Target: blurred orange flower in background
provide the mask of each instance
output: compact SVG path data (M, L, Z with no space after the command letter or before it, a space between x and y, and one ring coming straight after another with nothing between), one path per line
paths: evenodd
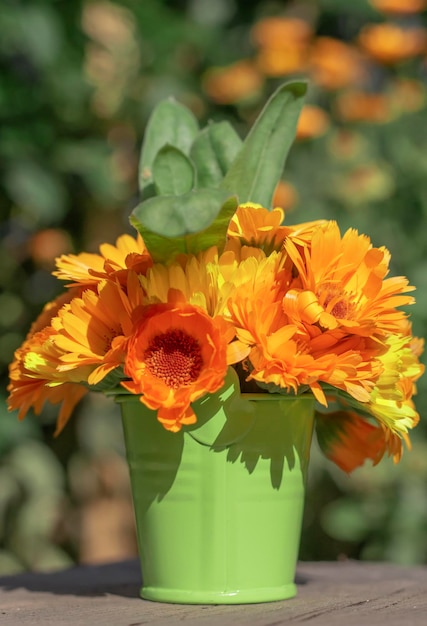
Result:
M426 30L422 28L404 28L394 23L367 24L361 31L359 35L358 40L362 48L373 58L381 63L388 64L392 64L415 57L420 54L425 50L427 42Z
M356 166L343 176L338 176L335 182L334 193L340 200L344 201L353 206L360 206L364 203L369 202L388 199L393 194L394 188L394 181L392 173L386 164L368 161L363 164Z
M264 48L258 53L257 60L257 66L266 76L277 77L295 73L305 71L307 67L307 51L304 46L302 49L291 44L291 45L281 47L280 49L270 48Z
M338 96L335 103L335 112L341 120L348 122L387 122L392 118L391 103L385 94L381 93L369 93L352 90Z
M279 48L285 45L298 44L303 44L307 43L313 34L313 30L310 24L306 21L298 18L276 17L268 17L257 22L252 29L252 38L255 44L262 47L266 47Z
M278 207L285 211L291 210L295 207L298 202L298 193L295 187L290 183L286 181L281 180L277 185L273 197L273 201L272 203L273 207Z
M355 47L336 39L328 37L319 37L313 44L311 51L311 73L315 82L320 86L329 90L335 90L352 85L356 84L362 81L365 75L364 59L362 54Z
M259 49L257 57L257 67L267 76L281 76L306 70L308 61L308 45L313 32L312 27L304 20L298 18L271 17L261 20L255 24L252 30L252 40Z
M379 11L386 13L397 14L413 14L424 10L427 6L427 0L370 0L370 4Z
M330 122L328 113L320 107L315 105L305 105L300 115L297 127L297 132L296 137L301 140L304 139L316 138L322 135L327 131Z
M351 130L347 126L347 128L334 129L329 142L328 146L331 153L335 159L353 161L365 153L366 142L364 140L362 135Z
M258 95L263 85L264 78L251 60L242 60L236 62L229 66L225 67L215 67L208 70L205 74L202 82L204 90L213 101L218 104L230 104L253 98Z
M392 82L389 92L390 100L398 112L414 112L422 108L426 101L426 90L424 85L420 81L408 78L399 78Z
M32 236L29 242L29 252L32 259L36 264L47 269L51 269L55 263L55 258L63 254L71 252L72 244L70 235L64 230L57 228L49 228L35 232Z
M88 81L94 87L91 102L94 111L101 117L109 118L117 112L122 105L129 87L137 78L140 67L140 54L136 22L132 11L111 2L101 0L83 3L82 18L82 28L88 39L85 50L84 71Z

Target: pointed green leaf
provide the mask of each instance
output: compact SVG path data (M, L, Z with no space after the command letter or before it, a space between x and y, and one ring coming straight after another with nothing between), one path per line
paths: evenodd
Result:
M152 167L157 154L165 145L171 145L182 151L185 155L189 154L190 148L198 132L198 123L195 117L189 109L170 98L159 103L151 115L145 131L139 167L139 182L140 190L144 197L154 194Z
M281 86L270 98L245 140L241 149L222 182L221 187L232 193L237 194L241 203L249 201L261 204L270 209L275 188L281 177L287 155L295 137L297 123L303 104L307 86L305 82L292 82Z
M148 199L135 208L130 218L131 224L140 232L149 251L155 262L164 262L169 260L180 253L196 253L216 244L220 247L224 245L229 222L237 207L237 197L228 197L226 192L220 190L202 189L179 196L161 196Z
M190 192L194 185L195 179L195 170L193 165L189 158L180 150L173 146L167 145L160 149L154 160L152 168L152 175L157 195L178 195Z
M234 129L227 121L216 123L211 123L198 134L191 148L190 156L195 164L197 173L197 185L199 188L206 187L217 187L224 177L239 151L242 145L242 141Z

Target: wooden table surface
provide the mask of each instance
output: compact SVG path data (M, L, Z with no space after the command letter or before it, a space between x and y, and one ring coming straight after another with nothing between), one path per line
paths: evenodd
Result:
M287 601L262 604L226 606L177 605L156 603L141 600L138 595L140 580L139 563L135 560L97 566L77 567L54 573L27 573L0 578L0 626L34 626L128 626L184 624L198 626L226 625L241 626L277 626L283 624L298 624L338 626L427 626L427 567L402 567L384 563L364 563L352 561L336 562L300 563L297 572L298 594L296 598Z

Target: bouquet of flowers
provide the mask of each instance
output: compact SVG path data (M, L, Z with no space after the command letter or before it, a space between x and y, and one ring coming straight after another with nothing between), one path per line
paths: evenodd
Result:
M167 430L176 431L198 420L191 403L220 389L230 368L238 374L242 391L285 394L312 394L316 401L316 428L321 450L347 472L370 458L375 465L386 453L400 460L403 440L409 445L408 432L419 420L412 398L416 381L424 370L419 361L423 341L412 336L408 315L400 307L414 303L406 277L389 277L390 252L384 247L374 247L368 237L350 229L342 235L336 222L323 220L287 226L281 208L269 208L291 144L307 86L300 82L283 85L272 96L243 143L228 122L210 123L201 131L189 110L170 99L159 104L150 118L142 147L140 174L142 200L130 217L136 235L123 234L114 245L101 244L99 253L66 254L57 259L56 277L67 282L65 292L44 308L10 366L9 407L23 418L30 409L39 414L45 401L61 405L55 433L62 431L78 402L91 390L109 394L118 387L138 396Z

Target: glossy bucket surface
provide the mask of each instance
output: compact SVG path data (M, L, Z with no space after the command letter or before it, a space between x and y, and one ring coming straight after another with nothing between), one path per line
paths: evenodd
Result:
M155 412L149 410L135 396L123 395L117 398L121 405L127 455L130 470L143 582L141 596L146 599L177 603L225 604L265 602L290 598L296 594L294 579L299 546L304 500L304 490L313 426L313 400L305 397L290 398L267 394L237 395L235 379L228 379L221 392L193 404L199 424L176 433L167 432L156 418Z

